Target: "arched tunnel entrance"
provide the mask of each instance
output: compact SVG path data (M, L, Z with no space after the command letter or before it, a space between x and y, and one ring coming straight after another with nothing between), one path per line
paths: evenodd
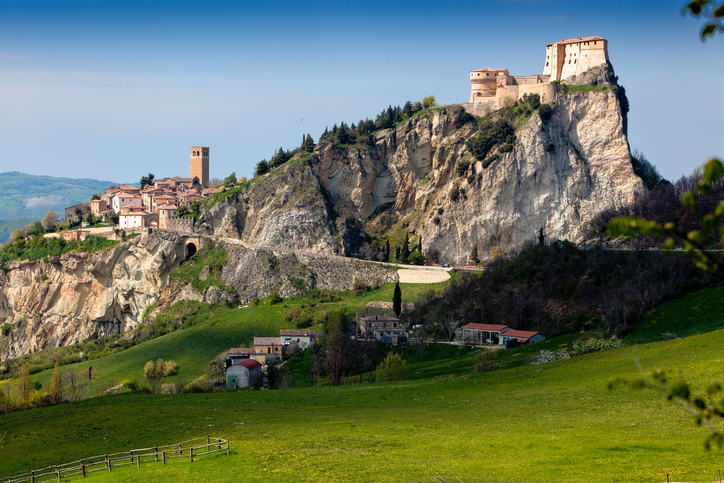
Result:
M194 242L189 241L186 245L186 260L188 260L197 252L198 248Z

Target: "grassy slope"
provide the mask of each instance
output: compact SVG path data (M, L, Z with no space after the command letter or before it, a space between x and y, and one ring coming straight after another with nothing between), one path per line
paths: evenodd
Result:
M255 336L278 336L280 328L295 328L283 319L283 315L290 306L305 303L304 299L294 298L277 305L262 305L240 309L220 309L207 308L208 320L192 327L165 335L143 343L121 352L90 361L64 366L64 371L87 372L89 366L93 367L94 380L91 386L93 394L112 383L116 384L136 378L141 379L143 375L143 366L148 360L173 359L179 364L178 375L164 380L164 384L181 379L188 383L203 374L209 362L218 354L232 347L249 346ZM394 284L387 284L358 298L348 291L340 302L318 304L328 310L344 307L351 311L360 310L370 301L392 301ZM404 302L414 301L415 297L429 290L442 288L446 282L435 284L401 284ZM33 379L48 387L52 374L52 369L34 375ZM203 312L195 317L205 316Z
M632 376L637 373L630 347L539 366L525 366L482 375L390 384L193 395L120 395L1 416L0 433L8 433L0 448L4 473L97 454L178 441L209 434L230 439L233 456L209 456L194 463L177 462L164 468L161 464L94 475L90 481L290 481L434 481L436 472L455 482L452 471L463 481L557 481L564 482L615 481L662 481L670 471L673 481L711 481L721 461L721 453L703 451L704 429L697 427L683 411L651 391L606 390L611 376ZM702 336L638 346L638 357L645 368L661 367L674 375L681 370L699 391L712 379L721 377L723 330Z

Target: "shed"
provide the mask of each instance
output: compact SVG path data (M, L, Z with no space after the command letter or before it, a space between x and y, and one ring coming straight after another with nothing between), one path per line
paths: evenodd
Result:
M261 365L258 361L251 359L247 359L238 362L226 369L226 382L227 388L232 388L245 387L249 386L254 377L261 377Z
M465 343L476 344L493 344L498 345L500 340L500 334L510 329L504 325L469 323L463 327L463 340Z
M508 329L502 332L500 341L500 345L504 345L507 347L519 345L523 345L535 343L543 340L546 338L541 334L534 331L527 331Z

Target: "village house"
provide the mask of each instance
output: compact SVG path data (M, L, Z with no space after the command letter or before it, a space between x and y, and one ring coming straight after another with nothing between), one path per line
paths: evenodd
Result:
M280 337L283 345L287 346L294 342L298 344L301 349L306 349L306 348L316 344L316 335L315 331L307 330L288 330L282 329L280 332Z
M466 325L462 328L462 342L474 345L496 345L508 347L512 345L524 345L538 342L546 339L543 335L537 332L516 330L503 325L470 323Z
M145 227L157 228L159 219L158 214L146 212L142 205L130 205L123 208L119 217L119 229L125 229Z
M168 229L167 221L172 218L178 217L178 207L173 204L167 204L158 207L157 211L158 211L159 228L164 229Z
M282 360L282 341L280 337L254 337L255 360L263 364L273 364Z
M226 359L228 365L232 365L242 360L253 359L256 353L255 349L251 348L233 348L229 350L229 354Z
M79 214L85 219L87 215L91 210L90 203L86 202L82 202L75 205L65 208L65 216L64 221L69 222L75 222L79 221Z
M63 239L67 241L82 241L86 239L91 234L90 231L80 230L74 230L70 231L65 231L61 233Z
M120 214L122 209L127 206L134 205L138 206L142 208L143 206L142 198L132 193L122 191L115 194L111 199L111 206L114 212Z
M359 322L359 333L361 338L368 339L374 339L386 342L391 342L396 343L402 338L407 338L407 331L401 327L400 320L394 317L378 315L360 317Z

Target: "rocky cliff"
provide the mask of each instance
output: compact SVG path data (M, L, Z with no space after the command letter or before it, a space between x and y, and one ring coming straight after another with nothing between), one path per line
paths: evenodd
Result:
M0 326L9 323L12 329L7 336L0 336L0 359L18 357L29 353L130 331L140 324L148 310L157 306L159 310L181 300L194 300L210 303L238 299L243 302L266 297L276 290L284 297L301 294L313 288L336 290L351 289L357 280L371 286L398 281L396 270L355 260L310 253L310 254L251 248L214 239L202 239L201 255L209 244L223 251L224 261L219 268L205 265L203 257L184 262L186 238L171 232L160 232L134 238L98 253L70 252L46 261L15 261L5 270L0 270ZM199 279L206 280L212 270L220 270L217 277L221 282L198 291L186 280L171 273L183 264L196 264Z
M328 253L358 253L369 234L378 239L401 229L421 236L423 251L444 262L465 263L474 244L483 252L498 245L506 252L514 252L537 239L541 231L548 240L565 239L578 243L584 241L589 221L601 211L631 203L645 188L633 171L625 130L625 111L621 108L612 71L579 77L577 84L605 85L600 89L587 90L575 89L558 97L550 118L543 121L537 112L515 129L517 139L510 150L488 164L473 157L465 142L477 132L481 119L474 119L458 106L423 111L395 129L382 130L375 135L371 145L341 146L321 141L311 156L293 161L260 178L255 178L241 193L225 199L202 217L202 231L236 237L257 245L300 249ZM235 219L237 230L229 229L226 219ZM467 165L460 173L459 164Z

